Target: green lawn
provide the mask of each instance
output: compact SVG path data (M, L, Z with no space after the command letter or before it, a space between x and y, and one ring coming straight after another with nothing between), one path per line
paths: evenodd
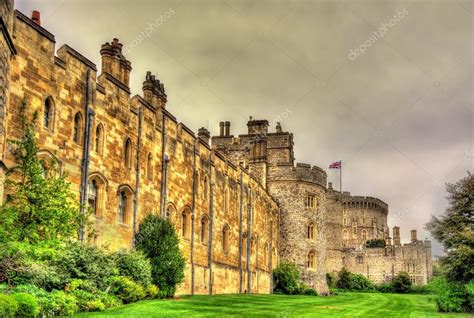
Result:
M340 317L437 317L469 317L466 315L440 314L436 312L435 304L425 295L412 295L369 293L342 293L336 296L324 297L272 295L228 295L206 296L185 296L179 299L167 300L144 301L97 313L82 313L74 317L190 317L278 317L282 318L291 317L325 317L329 316Z

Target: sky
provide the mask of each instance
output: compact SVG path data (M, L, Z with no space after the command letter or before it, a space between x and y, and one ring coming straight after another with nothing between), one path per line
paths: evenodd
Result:
M445 184L455 182L474 170L473 62L473 2L462 0L414 0L410 1L328 0L198 0L131 1L119 0L15 0L15 7L29 16L33 9L41 12L42 25L56 36L56 48L68 44L100 66L100 45L117 37L124 45L126 56L132 63L131 86L132 94L140 94L146 71L150 71L164 83L168 97L167 109L195 132L202 126L217 134L219 121L231 121L231 134L246 134L246 123L251 115L255 119L268 119L273 132L278 120L284 130L294 133L296 161L324 167L335 188L339 189L339 171L326 169L330 163L339 160L343 162L342 189L353 194L378 197L389 204L389 226L401 226L402 241L409 242L410 229L418 229L418 239L431 238L423 226L432 215L441 215L447 207ZM433 255L441 255L442 247L433 241Z

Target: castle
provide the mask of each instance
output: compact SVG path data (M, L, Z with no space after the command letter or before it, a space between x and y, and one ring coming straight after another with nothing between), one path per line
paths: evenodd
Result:
M39 114L37 138L45 173L67 174L80 203L92 209L93 243L114 249L131 247L139 222L150 212L171 219L181 238L180 246L187 261L185 280L178 289L181 294L248 293L270 293L272 289L272 270L281 260L292 260L300 268L304 281L320 293L327 293L326 273L334 273L345 267L350 271L363 274L376 282L384 281L401 271L407 271L414 283L425 284L431 276L431 246L429 241L419 241L413 229L411 243L401 245L399 227L394 227L390 238L387 222L388 205L377 198L353 196L335 191L327 181L326 171L318 167L294 162L293 135L278 125L273 129L266 120L249 119L247 133L236 136L231 135L230 122L220 122L220 135L211 137L207 129L201 128L196 135L169 112L164 84L149 72L145 76L142 95L131 95L129 83L132 64L122 53L122 44L116 39L101 46L101 68L68 45L62 46L55 52L55 36L42 27L39 12L34 11L31 18L13 9L13 0L0 3L0 135L0 181L5 180L5 170L15 164L6 140L20 137L19 105L25 100L29 116L36 110ZM384 247L366 247L365 242L374 238L384 242ZM0 198L4 197L2 185Z

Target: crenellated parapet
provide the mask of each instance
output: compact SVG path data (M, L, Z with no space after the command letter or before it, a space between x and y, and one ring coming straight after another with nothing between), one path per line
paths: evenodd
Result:
M326 188L327 175L325 171L319 167L304 163L296 163L296 166L286 163L279 163L269 168L269 175L272 181L294 181L307 182L319 185Z
M368 209L377 210L384 213L386 216L388 213L388 204L381 200L380 199L368 196L351 196L349 192L344 192L342 197L344 208L355 208Z

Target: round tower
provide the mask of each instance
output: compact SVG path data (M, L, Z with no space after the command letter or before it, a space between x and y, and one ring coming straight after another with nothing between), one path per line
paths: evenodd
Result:
M291 163L280 164L269 166L267 183L268 191L278 202L280 206L280 236L279 253L282 261L292 261L298 266L302 274L302 279L307 285L316 289L319 294L324 294L328 292L325 273L326 233L325 229L326 207L326 173L320 168L306 164L298 163L295 168Z

